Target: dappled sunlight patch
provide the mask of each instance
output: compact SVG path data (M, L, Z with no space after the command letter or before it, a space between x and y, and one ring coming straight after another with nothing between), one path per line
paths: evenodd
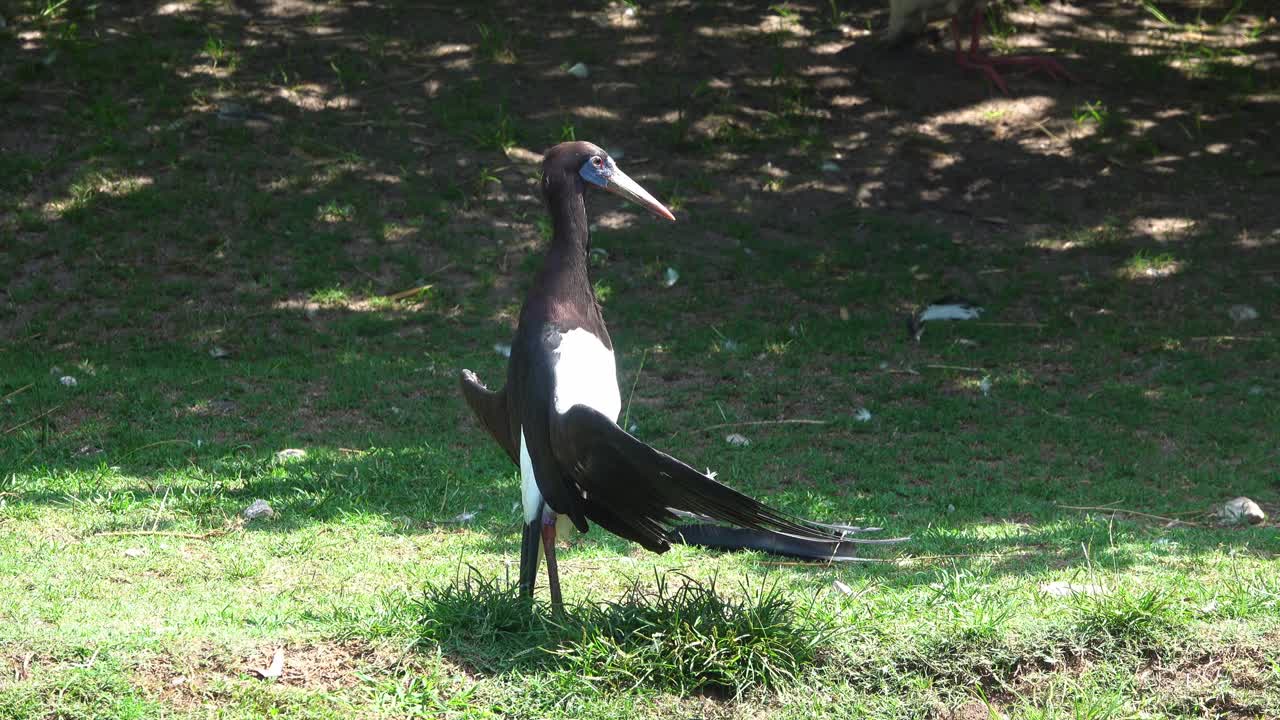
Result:
M449 70L460 71L470 70L474 64L475 46L465 43L448 42L436 44L426 54L441 63L442 67Z
M154 185L154 178L147 175L122 175L111 172L94 172L71 184L68 189L69 193L67 197L43 203L42 210L50 219L56 219L69 211L84 208L99 195L116 198L127 196Z
M317 83L300 83L285 87L277 88L274 95L303 111L316 112L328 109L348 110L362 107L363 104L359 98L348 94L335 94L330 86Z
M1132 220L1129 225L1129 231L1135 235L1148 237L1163 243L1173 242L1188 239L1197 229L1196 221L1187 217L1139 217Z
M947 127L969 126L990 128L997 138L1007 134L1006 127L1032 125L1052 116L1059 102L1056 98L1046 95L1022 96L1015 103L1003 98L992 98L957 109L931 115L918 126L918 130L927 133L932 137L947 143L955 142Z
M45 36L43 31L39 30L24 30L17 33L17 37L21 44L20 46L23 51L31 52L43 49L45 46Z
M1153 279L1162 279L1181 273L1185 269L1186 263L1177 259L1169 253L1151 254L1140 250L1128 260L1116 272L1117 276L1130 280Z
M603 106L597 105L574 105L570 111L573 115L584 119L616 121L620 119L615 111Z
M1271 247L1280 246L1280 228L1274 229L1264 235L1246 228L1241 231L1234 243L1238 247L1246 249L1258 249L1266 247ZM1280 274L1280 268L1276 268L1273 274Z
M160 4L156 9L156 13L161 16L174 16L186 14L193 12L196 8L197 4L193 2L168 2Z

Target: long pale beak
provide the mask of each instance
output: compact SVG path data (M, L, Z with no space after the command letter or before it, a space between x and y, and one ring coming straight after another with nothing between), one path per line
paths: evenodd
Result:
M615 168L608 178L604 189L612 193L620 196L648 209L656 215L674 222L676 217L660 202L623 172Z

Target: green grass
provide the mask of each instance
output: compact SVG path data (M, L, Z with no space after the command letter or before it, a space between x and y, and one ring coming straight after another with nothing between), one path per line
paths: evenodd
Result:
M1133 229L1146 212L1119 201L1083 215L1055 206L976 232L891 210L852 208L847 192L806 191L833 148L856 145L786 33L761 34L753 14L729 38L678 33L702 20L641 8L683 43L740 43L753 80L735 88L619 62L629 46L580 25L572 59L540 49L514 8L499 4L461 20L394 3L353 10L339 3L298 20L289 37L220 3L199 3L187 15L135 15L103 5L16 2L5 20L45 38L32 50L0 34L5 152L0 153L0 718L781 717L1276 717L1280 712L1280 586L1275 527L1217 528L1208 510L1240 494L1276 511L1277 285L1280 258L1264 227L1245 242L1201 198L1218 179L1208 157L1185 158L1192 181L1143 191L1182 203L1190 236L1161 243ZM867 550L873 561L827 568L682 547L655 557L597 530L561 549L566 615L513 591L520 532L517 472L471 420L455 389L461 366L500 385L512 324L549 229L537 203L536 169L514 152L571 137L625 144L624 168L680 213L678 225L660 225L607 199L593 198L593 285L612 326L628 420L642 438L775 505L815 519L875 525L913 538L901 547ZM917 345L901 326L907 310L953 291L985 305L983 322L930 325ZM1094 92L1053 107L1057 125L1126 128L1145 110ZM792 26L865 20L842 3L777 6ZM580 59L604 79L596 97L557 69ZM218 117L229 100L249 108L262 125ZM281 679L258 677L278 647L286 654ZM1241 207L1263 207L1268 187L1240 190ZM826 424L705 427L781 419L816 419ZM240 513L260 498L275 515L248 522ZM1055 581L1098 590L1062 597L1044 590ZM1261 318L1233 324L1226 309L1243 302ZM908 152L943 152L949 145L921 135ZM1071 506L1133 509L1168 520ZM736 430L752 439L746 448L724 442Z

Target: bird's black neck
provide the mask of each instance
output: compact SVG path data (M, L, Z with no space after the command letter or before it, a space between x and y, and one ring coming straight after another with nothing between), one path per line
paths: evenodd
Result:
M585 188L582 180L573 175L547 185L546 200L551 217L552 235L551 245L535 284L556 302L595 307L594 295L587 272L590 241L584 195Z
M567 254L580 255L584 265L590 242L585 203L585 183L575 175L549 186L546 197L551 219L553 233L551 247L552 251L559 250Z

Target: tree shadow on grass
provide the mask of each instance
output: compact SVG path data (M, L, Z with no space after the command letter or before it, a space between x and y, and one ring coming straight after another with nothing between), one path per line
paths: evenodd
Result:
M1268 81L1247 67L1218 85L1133 54L1165 52L1158 42L1082 38L1075 28L1136 32L1144 17L1137 7L1083 7L1078 22L1046 29L1048 45L1079 50L1078 72L1100 67L1093 82L1071 89L1018 78L1014 92L1051 93L1036 117L1081 129L1052 153L1037 145L1035 127L990 130L971 116L1016 111L990 105L988 90L935 55L896 68L890 60L855 68L833 54L819 4L793 3L798 20L758 3L654 6L632 26L621 16L572 12L547 43L545 11L519 3L413 9L393 3L326 6L306 16L267 2L179 7L159 3L103 7L100 15L55 21L39 39L7 44L6 90L29 102L5 103L5 195L18 211L3 221L0 266L15 268L0 324L21 342L5 349L18 370L0 394L37 386L15 397L3 429L62 404L64 409L6 439L5 465L55 474L96 466L94 448L127 471L216 486L218 475L236 476L233 487L193 493L189 508L222 520L261 495L286 514L270 527L285 532L356 511L408 517L410 532L484 505L477 526L508 549L507 498L491 492L511 471L475 428L456 396L454 370L465 363L495 384L503 373L491 343L505 339L537 243L536 151L570 133L615 144L667 194L685 198L689 238L720 244L715 254L627 234L635 217L601 210L619 257L615 279L678 260L687 276L732 280L740 265L712 261L747 247L811 277L796 293L813 298L812 335L848 341L849 326L816 317L850 305L855 319L880 318L942 285L1004 299L1010 316L1046 324L1060 342L1088 341L1078 319L1124 308L1127 320L1098 337L1137 357L1153 352L1133 329L1158 321L1173 341L1193 331L1170 307L1191 299L1222 305L1275 297L1263 271L1242 280L1232 269L1275 266L1274 216L1258 210L1274 177L1265 133L1277 103L1245 86ZM893 530L928 527L946 506L936 458L920 452L879 466L896 471L859 487L875 497L919 500L927 483L932 504L894 518L879 500L874 510ZM972 476L975 500L952 521L959 529L918 532L923 547L942 554L1017 547L1027 539L984 540L964 531L1002 515ZM671 312L655 313L643 279L618 313L641 345L667 342ZM300 445L385 451L276 467L268 459L278 448ZM1120 431L1163 421L1138 388L1111 388L1103 395L1128 408ZM82 370L79 396L47 383L49 370L86 356L103 368L96 382ZM976 218L964 238L884 219L915 214ZM680 311L735 306L739 285L685 297L685 284L671 290ZM1038 545L1073 547L1098 536L1094 526L1031 531ZM406 308L377 305L374 299L420 284L436 285L428 301ZM1275 51L1274 33L1265 32L1242 47L1261 72ZM767 321L787 325L772 278L751 277L773 306ZM1204 228L1169 238L1137 227L1158 215L1178 227ZM1194 552L1258 537L1212 531ZM1037 411L1029 401L984 423L1018 432L1010 417ZM594 68L587 84L569 79L561 66L580 59ZM1094 466L1124 469L1129 449L1118 444ZM1042 472L1031 478L996 477L994 489L1059 479ZM883 2L855 7L855 23L883 19ZM29 503L60 502L59 490L21 490ZM1019 451L1016 443L973 448L970 458ZM1221 182L1241 161L1253 189ZM682 405L706 404L715 395L706 386L680 398ZM1023 221L1061 223L1071 237L1022 226ZM1031 241L1048 244L1007 264L1011 250ZM126 490L152 504L164 495L140 484ZM1219 334L1207 319L1213 307L1197 317L1194 333ZM826 183L821 160L845 152ZM212 448L177 454L159 441ZM1076 123L1072 107L1105 105ZM1245 361L1267 359L1243 338ZM1227 453L1249 440L1239 433L1226 439ZM215 346L234 353L228 362L207 356ZM1149 260L1169 254L1174 272ZM811 506L783 493L797 513ZM968 241L976 252L945 252Z

